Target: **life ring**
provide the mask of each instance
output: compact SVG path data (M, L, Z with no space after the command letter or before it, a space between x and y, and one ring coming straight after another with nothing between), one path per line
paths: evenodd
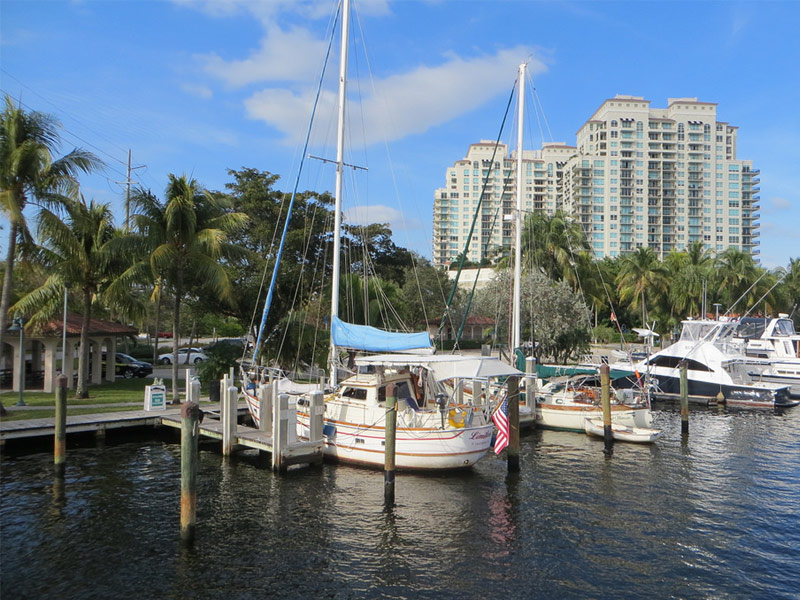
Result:
M454 428L464 428L467 420L468 410L458 409L455 408L450 410L448 414L449 420L449 424Z

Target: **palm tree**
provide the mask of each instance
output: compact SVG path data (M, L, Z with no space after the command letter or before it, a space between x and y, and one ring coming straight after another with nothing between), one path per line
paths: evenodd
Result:
M542 213L534 213L527 216L523 225L522 240L523 266L527 269L538 268L554 281L565 280L571 283L575 290L578 286L578 277L576 273L576 258L582 253L588 253L591 249L580 225L561 211L557 211L553 216Z
M629 301L631 306L634 310L641 304L643 319L643 325L647 326L648 319L647 312L647 295L653 296L665 290L667 282L665 269L654 250L648 247L639 247L634 252L623 255L620 260L620 269L617 280L620 301L624 302Z
M665 259L664 263L666 267L670 283L667 296L669 301L669 311L671 316L677 316L679 320L689 315L697 315L701 312L704 282L710 282L712 274L713 258L700 241L695 241L683 252L674 251L669 253Z
M739 313L745 312L766 290L756 285L764 274L764 270L758 267L750 254L735 248L729 248L717 256L715 263L716 276L715 287L720 299L729 310L734 310Z
M59 124L52 116L38 112L26 112L6 94L3 111L0 115L0 209L10 223L8 244L2 292L0 296L0 348L5 333L12 288L12 280L18 240L31 240L24 212L25 207L34 199L42 206L49 207L64 201L66 197L76 198L78 191L76 176L81 172L88 172L103 165L94 155L80 149L75 149L60 159L54 160L53 155L55 149L60 143Z
M100 300L112 279L119 270L119 257L110 252L110 243L115 234L112 214L108 204L86 203L82 197L80 201L68 201L63 204L67 215L65 221L48 209L42 209L38 218L38 236L42 244L37 249L38 261L47 267L50 274L43 285L21 298L13 308L23 313L33 312L30 322L33 327L44 323L58 313L65 285L69 283L80 292L82 308L82 320L76 398L88 398L89 328L93 305Z
M139 197L142 213L134 216L134 226L143 237L140 248L142 257L121 279L124 283L143 278L149 270L151 281L160 279L161 283L157 287L160 295L162 285L169 288L173 296L173 330L172 391L173 401L178 402L178 358L180 323L180 308L185 295L190 288L211 292L221 299L233 303L233 296L229 277L220 260L233 257L243 253L239 248L228 242L228 235L248 222L248 217L243 213L229 211L226 197L213 195L201 187L196 180L170 174L166 191L166 200L163 204L151 195L149 200Z

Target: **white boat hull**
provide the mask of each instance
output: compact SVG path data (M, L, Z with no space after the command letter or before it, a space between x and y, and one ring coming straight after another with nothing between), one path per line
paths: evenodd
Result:
M662 431L654 428L636 427L627 426L612 422L611 427L612 438L617 441L621 441L639 443L651 443L657 440L661 436ZM591 419L587 418L584 423L584 430L589 435L604 437L604 423L602 419Z
M536 425L542 428L583 432L585 419L602 419L602 410L600 406L588 404L580 405L568 403L560 404L548 402L544 403L536 401ZM652 415L650 409L646 407L631 407L612 405L612 422L627 426L648 427L652 426Z
M487 454L490 447L494 425L442 429L401 427L398 422L396 433L395 465L398 470L449 470L470 467ZM383 468L385 464L385 430L383 422L370 426L338 420L324 419L323 439L325 456L338 462ZM298 411L298 435L302 438L308 436L308 414Z

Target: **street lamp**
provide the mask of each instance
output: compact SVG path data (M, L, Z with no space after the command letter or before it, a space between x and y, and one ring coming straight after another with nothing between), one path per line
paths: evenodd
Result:
M25 363L24 340L24 319L21 317L17 317L12 321L14 326L8 329L11 331L19 330L19 398L16 406L26 406L23 398L25 378Z

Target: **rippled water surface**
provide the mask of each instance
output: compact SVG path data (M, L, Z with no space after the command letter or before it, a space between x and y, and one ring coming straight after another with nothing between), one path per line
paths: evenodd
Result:
M179 543L180 445L160 440L122 441L111 436L104 446L70 448L63 492L53 481L50 453L5 453L0 468L0 597L11 598L582 598L797 598L800 594L800 413L693 412L689 442L681 442L679 414L670 408L658 412L657 422L666 432L655 446L617 444L611 459L602 455L603 441L572 433L536 431L522 437L521 473L508 476L505 462L491 455L467 473L445 476L397 475L395 510L383 511L383 473L333 465L276 476L252 453L224 461L215 445L202 445L196 545L184 550Z

